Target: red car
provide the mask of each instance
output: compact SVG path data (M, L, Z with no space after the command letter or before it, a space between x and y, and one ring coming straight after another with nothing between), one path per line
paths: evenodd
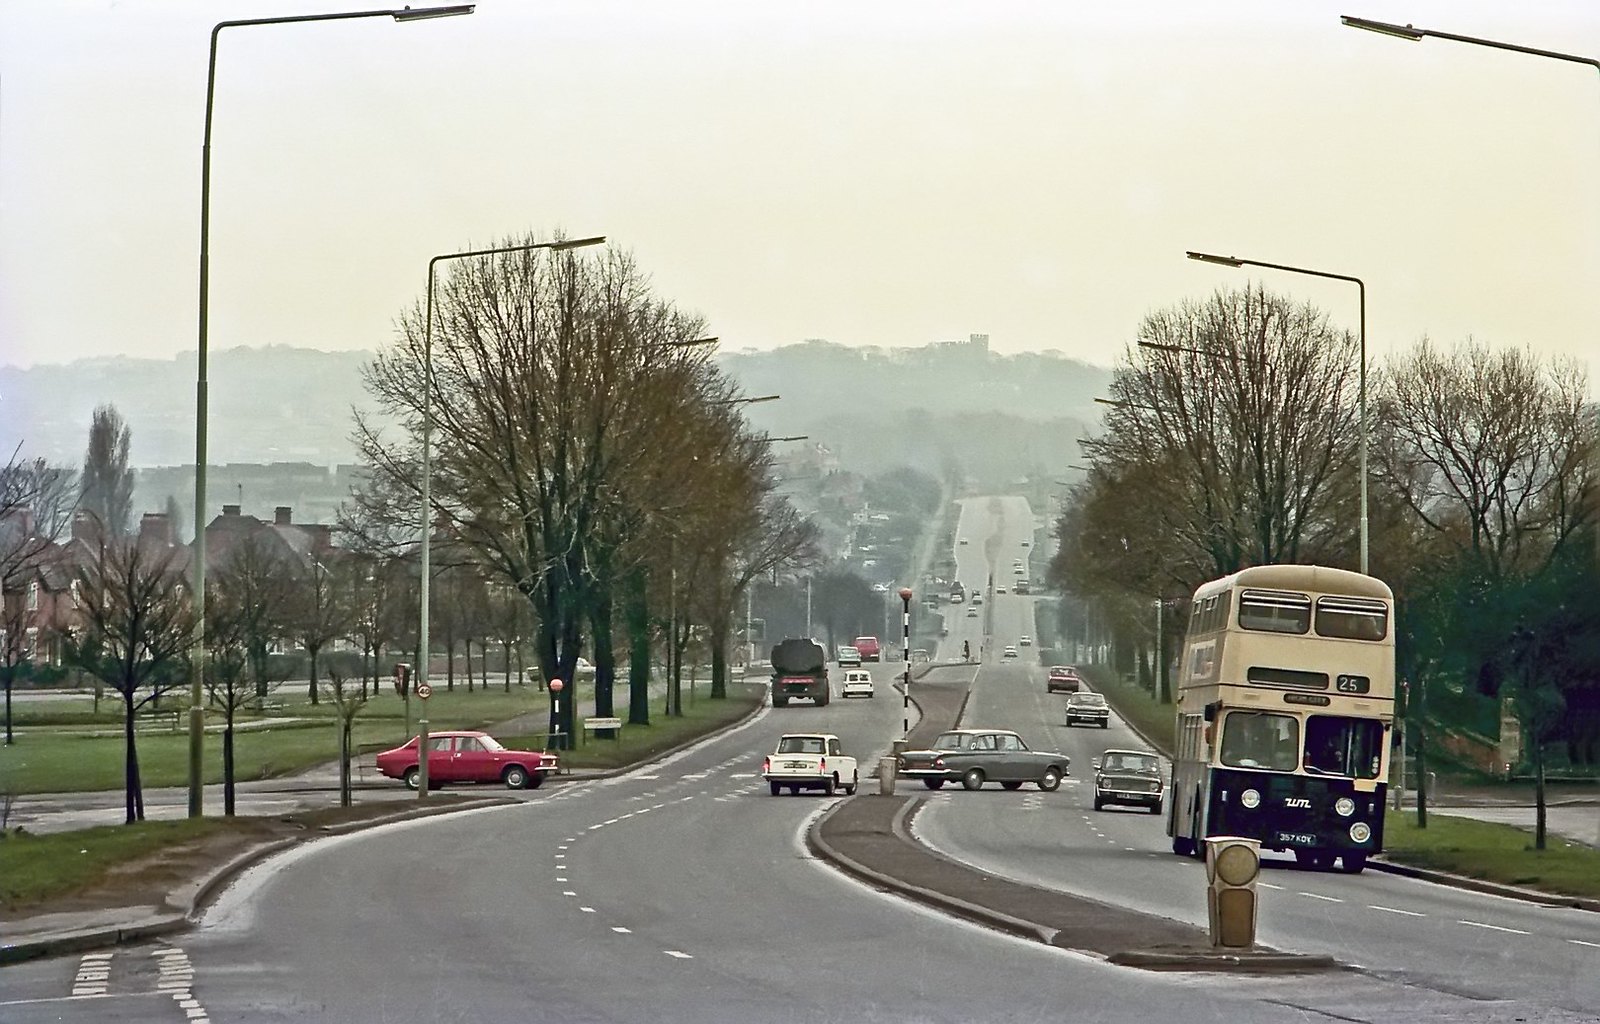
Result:
M486 733L463 731L445 731L429 734L428 772L430 788L455 783L504 783L509 789L538 788L547 776L558 771L558 759L552 754L508 749ZM418 737L414 737L405 745L379 753L376 757L377 768L383 775L401 780L414 791L419 785Z
M857 649L862 661L881 661L881 650L878 638L871 636L862 636L855 639L852 645Z
M1047 683L1047 692L1052 692L1062 691L1071 693L1079 691L1081 680L1073 666L1053 666L1048 670Z

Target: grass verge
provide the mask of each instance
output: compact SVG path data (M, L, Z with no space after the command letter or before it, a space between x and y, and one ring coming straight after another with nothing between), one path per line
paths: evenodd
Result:
M715 700L703 697L685 704L682 717L670 718L653 714L649 725L625 725L618 740L586 739L575 749L561 752L562 763L569 768L600 769L618 768L648 759L683 743L711 733L745 717L764 701L765 686L747 684L729 683L727 699ZM541 733L497 736L507 746L541 750L547 734Z
M76 831L38 835L12 832L0 839L0 855L7 868L0 876L0 913L35 904L89 887L129 863L173 846L193 842L234 827L228 819L204 818L173 821L147 821L124 826L105 826Z
M1435 813L1429 815L1427 829L1417 828L1415 812L1390 810L1385 818L1385 858L1401 863L1454 873L1481 880L1536 889L1555 894L1600 898L1600 851L1550 834L1547 850L1534 851L1532 833L1516 827Z
M1118 679L1114 672L1104 667L1094 666L1080 666L1080 673L1088 680L1095 691L1102 693L1118 715L1155 743L1160 753L1171 757L1173 747L1174 710L1172 705L1160 703L1141 686Z

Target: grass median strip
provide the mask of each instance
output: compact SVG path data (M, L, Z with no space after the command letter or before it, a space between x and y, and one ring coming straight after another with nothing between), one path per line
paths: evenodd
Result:
M1160 703L1142 687L1116 678L1114 673L1104 667L1088 667L1080 669L1094 690L1104 695L1117 714L1137 730L1157 742L1161 753L1170 755L1174 721L1174 705Z
M682 717L670 717L653 714L650 725L624 725L617 740L586 737L578 748L560 752L562 763L569 768L612 769L647 760L676 746L734 723L748 714L764 700L764 686L730 684L727 698L716 700L703 697L684 704ZM541 732L536 734L497 736L508 747L543 749L547 735Z
M220 817L173 821L148 821L125 826L105 826L75 831L40 835L12 832L0 839L0 859L6 867L0 874L0 913L8 913L85 889L101 882L110 874L159 851L202 840L216 833L237 828L237 823Z
M1534 851L1532 834L1516 827L1431 812L1426 829L1417 828L1415 811L1388 811L1385 824L1385 857L1400 863L1454 873L1489 882L1519 886L1562 895L1600 898L1600 851L1551 834L1547 850Z

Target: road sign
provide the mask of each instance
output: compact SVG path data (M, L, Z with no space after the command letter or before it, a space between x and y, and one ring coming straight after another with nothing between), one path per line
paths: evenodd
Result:
M432 690L431 685L424 683L418 683L415 688L416 695L420 699L425 700L431 697Z

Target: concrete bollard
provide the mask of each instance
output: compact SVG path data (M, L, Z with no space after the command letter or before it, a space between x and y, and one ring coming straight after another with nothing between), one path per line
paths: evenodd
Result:
M878 768L879 788L880 795L894 795L897 778L898 759L892 756L880 757Z
M1221 948L1248 948L1254 945L1257 920L1257 881L1260 872L1259 842L1248 838L1219 836L1205 838L1208 891L1207 895L1210 938L1213 946Z

